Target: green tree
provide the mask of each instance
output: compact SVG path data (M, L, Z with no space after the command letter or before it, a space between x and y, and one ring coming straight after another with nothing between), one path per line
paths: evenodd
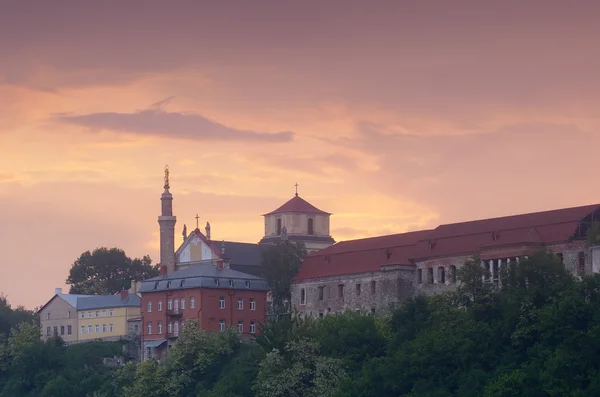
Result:
M70 294L114 294L130 287L132 280L142 280L159 275L158 266L151 266L152 261L148 255L142 258L129 259L123 250L116 248L96 248L93 252L85 251L72 265L66 283L71 285Z
M307 253L303 244L297 244L284 240L264 250L261 265L261 274L267 281L271 289L273 297L273 310L276 315L285 314L289 314L290 310L291 292L292 281L298 272L303 260Z

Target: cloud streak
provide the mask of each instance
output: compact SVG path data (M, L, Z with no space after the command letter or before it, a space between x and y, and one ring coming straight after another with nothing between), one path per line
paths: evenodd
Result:
M168 98L155 104L152 108L132 113L105 112L80 115L58 115L59 120L69 124L88 128L93 131L104 130L116 131L137 134L198 141L230 141L272 143L293 141L294 133L290 131L285 131L273 133L269 133L233 128L207 118L199 114L172 112L168 112L162 108L172 99Z

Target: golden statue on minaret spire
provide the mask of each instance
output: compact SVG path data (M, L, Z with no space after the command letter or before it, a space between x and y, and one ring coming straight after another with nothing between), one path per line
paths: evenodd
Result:
M167 191L170 188L169 183L169 168L166 164L164 174L165 172L164 181L164 187Z

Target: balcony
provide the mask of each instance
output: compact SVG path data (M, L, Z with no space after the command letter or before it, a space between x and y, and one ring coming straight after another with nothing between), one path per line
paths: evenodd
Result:
M182 311L180 310L173 310L171 309L166 311L167 316L175 317L179 317L182 316Z
M167 332L166 336L169 340L170 339L178 338L179 334L179 332Z

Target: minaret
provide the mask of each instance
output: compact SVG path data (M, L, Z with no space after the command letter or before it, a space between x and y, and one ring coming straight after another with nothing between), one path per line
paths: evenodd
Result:
M160 265L165 267L167 273L175 271L175 259L174 240L176 217L173 216L172 203L173 198L171 193L169 191L169 171L168 166L165 166L164 189L161 199L162 209L161 214L158 218L158 222L160 227Z

